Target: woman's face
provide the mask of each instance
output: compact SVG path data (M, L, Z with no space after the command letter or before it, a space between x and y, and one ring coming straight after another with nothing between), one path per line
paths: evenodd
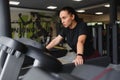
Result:
M59 16L64 27L67 28L72 26L72 23L74 19L74 15L73 15L67 12L69 11L66 10L64 10L60 12Z

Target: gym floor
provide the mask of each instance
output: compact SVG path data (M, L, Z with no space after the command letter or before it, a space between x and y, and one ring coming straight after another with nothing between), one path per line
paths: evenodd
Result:
M75 56L76 56L74 52L70 51L72 49L66 44L62 45L67 48L68 52L67 52L66 56L59 58L57 59L60 60L63 64L70 63L74 60Z
M75 56L75 53L73 52L68 52L66 56L59 58L57 59L60 60L63 64L70 63L74 60Z

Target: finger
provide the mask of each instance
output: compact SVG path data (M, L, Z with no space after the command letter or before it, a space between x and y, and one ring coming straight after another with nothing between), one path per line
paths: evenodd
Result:
M81 59L77 59L76 62L76 66L83 64L83 60Z
M83 64L83 60L80 60L80 64Z
M75 64L76 67L77 65L76 60L71 61Z
M79 60L75 60L75 66L78 66L80 64Z
M75 60L74 62L75 66L77 66L77 62Z

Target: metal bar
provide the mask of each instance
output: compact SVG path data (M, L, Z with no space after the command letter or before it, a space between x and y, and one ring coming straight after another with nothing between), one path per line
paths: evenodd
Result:
M10 13L9 4L9 0L0 0L0 36L4 36L11 37L11 29L10 24L11 26L10 19Z

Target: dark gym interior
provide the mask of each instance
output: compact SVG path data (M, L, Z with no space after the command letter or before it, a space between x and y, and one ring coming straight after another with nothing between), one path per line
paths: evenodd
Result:
M31 0L0 0L0 56L0 80L69 80L119 80L120 76L120 41L119 43L120 37L120 1L118 0L35 0L37 1ZM55 38L60 31L62 26L60 20L58 16L58 11L65 6L69 6L73 7L76 11L80 19L81 19L86 23L88 28L89 28L91 37L92 37L93 45L94 49L98 52L100 56L99 57L95 57L85 60L84 64L80 65L76 67L75 66L72 61L73 58L74 60L73 50L69 47L65 41L62 42L49 51L46 51L44 48L51 40ZM14 1L18 3L14 4L13 3ZM52 9L48 8L52 6L53 8ZM49 53L50 51L51 55Z

